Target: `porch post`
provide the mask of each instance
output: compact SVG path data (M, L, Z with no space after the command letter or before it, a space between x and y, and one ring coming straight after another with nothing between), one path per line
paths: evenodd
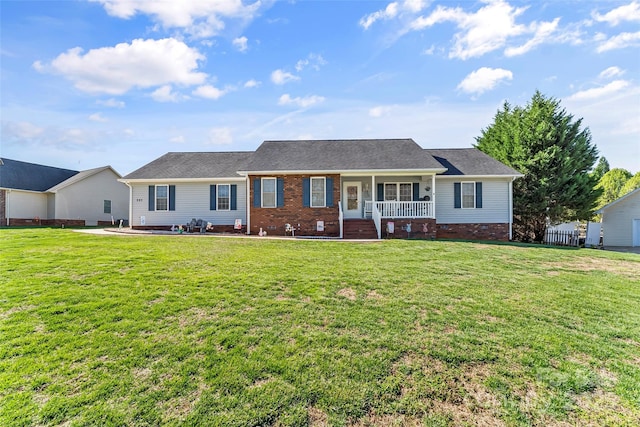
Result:
M436 195L435 178L435 174L432 174L432 186L431 184L432 190L432 197L433 215L434 220L436 216Z

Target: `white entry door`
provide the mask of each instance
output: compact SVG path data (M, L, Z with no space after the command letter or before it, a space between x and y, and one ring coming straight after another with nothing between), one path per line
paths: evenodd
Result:
M342 201L344 218L362 218L362 191L360 182L343 182Z

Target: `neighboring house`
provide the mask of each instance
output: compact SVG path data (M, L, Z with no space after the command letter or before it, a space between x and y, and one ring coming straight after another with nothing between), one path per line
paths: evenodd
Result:
M117 180L122 177L109 166L82 171L71 170L7 159L0 159L0 212L3 226L34 225L94 225L111 223L111 219L126 219L128 215L128 188Z
M603 246L632 246L636 247L640 246L640 188L626 194L595 212L602 215L603 241Z
M221 230L233 228L234 219L241 219L249 234L265 233L272 235L295 234L300 236L365 238L396 237L449 238L507 240L511 237L512 207L512 181L522 175L476 149L425 150L411 139L372 139L362 140L266 141L254 152L228 153L168 153L120 180L131 187L131 209L130 222L134 228L165 228L189 222L191 218L202 218Z

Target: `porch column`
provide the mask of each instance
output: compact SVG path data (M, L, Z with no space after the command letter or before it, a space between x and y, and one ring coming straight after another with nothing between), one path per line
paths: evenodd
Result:
M432 198L433 214L434 219L436 216L436 193L435 178L435 174L432 174Z

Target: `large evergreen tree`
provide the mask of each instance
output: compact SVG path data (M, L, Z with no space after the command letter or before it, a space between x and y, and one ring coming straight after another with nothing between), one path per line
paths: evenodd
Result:
M514 238L524 241L542 241L548 223L558 223L568 220L590 218L600 191L595 188L597 181L590 173L598 157L597 149L591 142L591 135L588 128L581 129L582 119L576 120L561 107L559 101L554 98L549 98L537 91L525 107L513 106L506 102L496 114L493 123L481 132L481 136L476 138L476 148L526 175L514 182Z

